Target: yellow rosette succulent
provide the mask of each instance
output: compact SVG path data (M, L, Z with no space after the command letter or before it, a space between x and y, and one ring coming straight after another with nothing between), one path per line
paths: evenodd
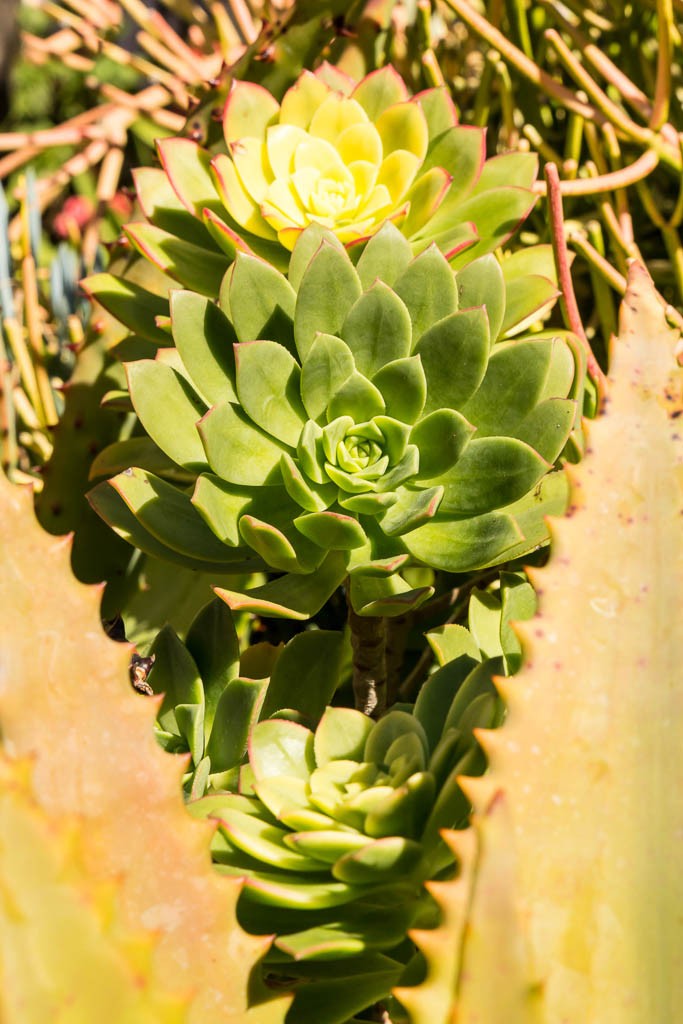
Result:
M249 82L236 82L225 106L224 129L228 152L213 161L219 190L228 211L242 228L261 237L278 241L290 251L303 228L315 221L333 231L344 244L371 236L387 218L398 221L404 220L418 191L430 190L434 205L447 191L452 179L446 168L433 167L421 173L429 145L429 124L419 96L410 100L405 84L393 69L385 68L368 76L357 86L337 73L336 82L345 91L337 91L319 75L305 71L279 104L264 88ZM455 112L444 93L441 116L455 125Z
M428 89L411 97L403 80L391 66L372 72L357 84L326 63L314 72L304 71L279 102L269 91L252 82L235 81L222 114L225 143L221 152L210 151L188 138L165 138L158 143L162 168L142 168L135 173L139 202L148 222L128 225L125 232L141 254L185 286L215 298L220 280L238 251L261 257L284 271L299 236L312 222L328 229L347 247L363 244L390 220L409 241L414 256L435 242L456 269L496 249L511 236L536 202L531 188L537 172L537 157L528 153L508 153L486 159L485 128L458 125L457 113L446 88Z

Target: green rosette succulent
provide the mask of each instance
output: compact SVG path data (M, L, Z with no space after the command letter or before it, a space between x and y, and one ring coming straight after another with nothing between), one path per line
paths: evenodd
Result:
M136 250L182 286L215 298L222 276L238 251L260 256L284 271L299 234L312 222L327 228L345 245L363 244L388 220L396 224L416 254L435 242L458 267L503 245L533 208L536 198L531 188L537 174L537 157L528 153L501 154L487 160L484 128L459 125L455 109L446 88L429 89L411 97L400 75L390 66L374 71L357 84L327 63L315 72L304 71L279 103L262 85L236 80L223 110L224 142L210 151L189 138L169 137L157 142L161 167L143 167L134 172L139 205L146 219L126 226L125 234Z
M422 602L431 592L429 585L413 586L405 574L413 565L462 573L523 555L548 538L543 515L562 512L567 486L563 474L551 472L577 431L582 410L585 363L581 349L566 331L521 336L518 332L552 303L557 293L552 278L527 273L529 251L502 261L488 254L456 274L435 244L417 256L395 226L387 222L365 247L356 266L334 235L314 224L303 232L293 251L288 277L254 256L239 252L220 289L220 307L187 290L172 293L170 326L175 347L126 365L131 402L148 439L134 438L104 455L104 462L123 471L91 492L92 503L111 525L140 548L204 569L267 569L284 574L247 594L218 590L232 607L303 618L315 613L348 574L351 606L362 615L395 615ZM185 487L159 473L160 454L187 474ZM545 268L552 259L548 247L538 247L536 263Z
M450 623L426 634L438 664L413 704L398 704L377 723L357 711L328 705L336 695L344 653L344 634L309 628L278 648L263 642L240 651L231 611L217 598L200 611L190 626L184 644L168 626L157 637L150 651L155 660L147 681L163 698L158 711L156 737L166 750L188 756L184 784L190 813L219 823L211 847L216 869L245 879L238 911L244 928L255 934L276 934L264 966L271 981L296 988L290 1018L298 1024L344 1022L419 969L420 958L407 935L409 928L437 924L437 913L424 881L449 876L456 870L451 850L440 840L440 828L465 826L470 808L457 778L482 772L486 764L473 729L498 726L504 712L493 682L494 672L512 672L520 647L509 621L530 617L536 605L533 591L522 573L502 573L497 587L471 594L468 628ZM322 998L341 981L344 999Z
M276 934L263 966L272 979L286 979L296 993L290 1019L303 1022L314 1007L318 1024L342 1022L389 993L415 956L415 947L406 937L409 928L434 926L439 920L424 881L450 876L455 870L453 854L439 837L442 827L466 827L470 806L458 783L458 775L480 775L486 762L472 729L496 727L502 719L502 706L491 678L503 665L500 659L480 663L475 643L470 639L465 651L431 676L413 706L397 706L376 723L356 710L328 706L314 730L303 725L298 715L284 711L253 726L248 739L248 762L240 772L240 792L210 795L187 805L192 814L211 817L219 823L211 851L218 871L245 879L237 911L242 925L253 934ZM342 1001L319 999L324 978L345 981Z
M313 723L319 719L339 684L343 641L342 633L315 629L295 635L285 647L262 643L247 647L242 653L230 608L216 598L199 612L190 625L184 644L168 624L157 635L147 655L153 663L146 680L154 694L163 694L156 725L157 740L168 752L186 754L190 760L182 782L187 795L195 800L206 792L237 788L247 749L248 736L255 723L285 707L294 712L305 713Z

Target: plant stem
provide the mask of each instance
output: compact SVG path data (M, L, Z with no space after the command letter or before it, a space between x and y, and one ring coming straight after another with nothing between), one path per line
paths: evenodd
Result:
M351 635L353 674L353 689L356 709L373 718L379 718L386 706L385 620L380 617L360 616L350 606L348 619Z
M10 363L4 340L3 330L0 325L0 466L4 471L13 470L18 465L19 457L16 434L16 424L13 397L12 363Z
M607 55L569 20L561 14L562 3L558 3L553 0L541 0L542 5L552 11L553 17L565 33L570 36L578 52L621 96L642 118L647 120L651 116L652 106L645 93L614 64ZM598 27L601 32L612 32L615 28L608 23ZM588 12L582 11L585 16Z
M504 59L522 75L565 108L598 125L612 123L625 137L657 151L661 162L679 175L681 170L681 152L673 143L672 132L665 124L657 132L637 124L597 84L579 62L556 31L552 29L546 30L545 37L553 47L560 61L577 82L582 92L578 94L567 88L531 60L464 0L444 0L447 6L452 10L474 31L496 49ZM582 99L585 94L589 100Z
M404 659L407 636L414 617L409 613L404 615L387 618L385 627L386 635L385 660L387 684L387 706L389 707L397 701L400 682L400 675Z
M653 150L647 150L629 166L596 177L584 178L558 182L562 196L591 195L623 188L640 181L651 173L659 162L659 155ZM533 190L538 194L546 194L547 188L543 182L536 182Z
M561 63L604 117L605 121L610 122L627 137L648 146L652 143L654 137L652 129L642 127L632 120L625 111L614 102L609 97L597 84L573 53L556 30L548 29L545 33L546 40L550 43Z
M481 36L493 47L519 72L566 108L573 111L586 118L601 123L606 119L602 113L589 103L581 99L569 89L559 83L514 45L496 28L474 10L466 0L445 0L446 4L475 32Z
M548 193L551 234L557 275L561 294L560 303L566 324L574 333L584 347L586 352L588 371L597 384L603 386L605 377L591 349L587 339L577 304L570 272L565 235L559 177L556 165L548 162L544 169Z
M592 268L602 275L603 279L621 296L625 295L626 287L626 278L616 270L606 258L602 256L581 232L572 230L569 236L569 243L581 253Z
M658 31L657 64L655 95L649 126L656 130L661 129L668 120L671 92L671 69L673 58L673 48L672 37L674 29L674 20L672 0L657 0L657 21Z
M596 307L596 312L602 336L603 348L600 361L602 366L607 366L607 354L611 336L617 332L617 321L611 289L594 267L589 262L588 266ZM596 220L591 220L585 226L589 241L601 255L605 257L605 249L604 238L600 222Z

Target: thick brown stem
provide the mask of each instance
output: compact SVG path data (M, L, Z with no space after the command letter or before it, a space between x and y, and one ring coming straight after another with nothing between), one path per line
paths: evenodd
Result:
M356 709L373 718L379 718L386 706L385 622L384 618L359 616L350 607L349 620L353 658L353 689Z
M406 646L407 635L414 617L410 614L386 618L386 648L385 653L387 688L387 706L391 707L397 700Z

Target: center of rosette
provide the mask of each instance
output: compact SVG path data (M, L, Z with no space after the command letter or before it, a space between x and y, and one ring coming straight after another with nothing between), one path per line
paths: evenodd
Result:
M376 442L351 434L337 445L337 464L347 471L352 472L356 470L366 470L383 461L383 450L381 445Z
M316 183L309 196L308 203L309 212L316 216L334 218L348 211L357 205L357 198L352 184L338 176L321 176Z
M324 443L326 457L324 468L327 476L343 490L352 493L374 490L377 483L393 463L386 438L380 426L373 420L359 424L354 424L349 417L342 417L328 426Z

